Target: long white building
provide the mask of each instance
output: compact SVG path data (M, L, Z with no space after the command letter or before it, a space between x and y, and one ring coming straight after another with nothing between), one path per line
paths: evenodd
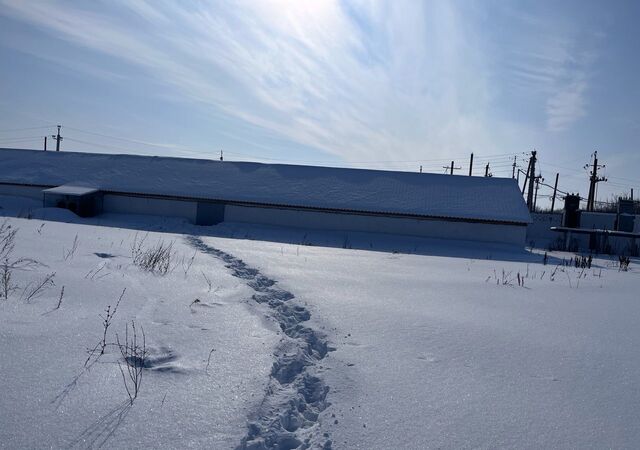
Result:
M373 232L524 245L527 225L531 219L516 182L511 179L337 168L126 155L0 149L0 195L16 195L42 199L46 206L61 206L89 215L104 212L146 214L183 217L197 224L210 226L225 221L332 230Z

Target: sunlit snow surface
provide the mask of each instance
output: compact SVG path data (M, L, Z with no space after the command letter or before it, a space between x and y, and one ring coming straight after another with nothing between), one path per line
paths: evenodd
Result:
M313 369L329 389L326 406L313 426L315 443L331 440L333 448L635 448L640 437L639 359L635 356L640 345L640 273L634 260L630 272L620 272L611 259L596 259L592 269L557 266L570 254L550 254L546 267L539 253L461 243L359 234L343 235L227 224L217 227L196 227L173 220L118 216L82 221L62 211L40 210L31 215L76 223L9 218L11 224L19 229L16 254L38 259L49 266L16 275L20 284L56 271L56 287L25 305L18 290L8 301L0 300L0 445L7 448L89 447L106 438L105 448L180 447L233 448L240 444L267 395L274 361L285 338L268 307L251 299L256 292L221 261L199 251L186 277L180 262L172 274L162 278L141 271L129 262L131 239L146 232L117 226L157 229L147 239L175 241L177 254L189 260L195 251L176 231L201 236L202 242L238 259L270 279L311 314L306 325L325 337L331 350ZM128 319L144 326L148 345L164 369L146 372L140 396L121 418L118 409L127 398L114 354L92 368L62 400L59 396L82 368L87 349L101 337L100 313L128 288L112 327L121 334ZM26 212L25 203L0 197L5 216ZM73 258L63 259L77 233L79 245ZM65 294L61 309L51 312L64 284ZM210 293L201 272L209 275L214 287ZM518 286L517 275L524 279L524 287ZM213 347L209 370L204 370Z

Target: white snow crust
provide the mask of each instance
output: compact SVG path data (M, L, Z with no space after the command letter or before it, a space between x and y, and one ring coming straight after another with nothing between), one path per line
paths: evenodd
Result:
M109 215L83 220L64 210L41 209L23 199L0 197L0 211L18 231L16 254L40 260L48 266L15 275L21 285L55 271L56 287L30 303L20 302L20 292L0 304L0 446L8 448L90 447L103 442L107 448L155 447L264 448L271 437L285 446L344 449L503 448L635 448L640 440L640 393L636 387L639 374L640 316L638 260L634 259L628 272L620 271L612 258L595 258L591 270L562 265L575 255L550 252L545 266L542 251L525 251L507 247L359 233L344 234L230 224L201 228L173 219ZM126 398L115 355L109 354L64 394L101 332L99 315L127 287L113 329L121 333L127 320L143 325L157 365L146 372L140 396L124 416L118 412ZM130 245L137 229L151 231L148 240L174 241L178 255L195 259L186 276L181 265L164 278L144 272L129 262ZM273 432L280 424L302 419L283 407L288 404L311 411L318 417L290 433ZM281 302L290 293L293 309L305 318L296 324ZM313 341L327 346L328 353L319 358L317 348L303 346ZM79 243L73 259L64 257L77 235ZM61 308L53 310L62 284L66 289ZM215 290L209 292L201 272L211 277ZM314 380L314 392L303 391L309 379ZM190 245L187 236L198 236L199 246ZM205 370L212 347L211 367ZM292 329L307 337L292 336ZM327 396L316 402L319 391Z

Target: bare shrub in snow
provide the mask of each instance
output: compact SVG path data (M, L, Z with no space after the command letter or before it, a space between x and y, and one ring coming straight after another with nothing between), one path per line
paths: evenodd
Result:
M52 403L60 404L75 388L82 377L89 372L92 367L101 360L101 358L105 353L107 347L117 347L121 352L126 349L120 349L121 345L118 341L116 336L116 342L109 338L108 333L114 317L117 313L118 307L124 296L126 287L121 293L114 307L108 305L105 310L105 315L98 316L102 319L102 337L94 347L87 349L88 356L84 364L83 368L64 389L60 394L56 396ZM57 306L54 310L59 309L64 295L64 285L61 290ZM125 331L125 347L128 341L130 347L130 342L128 330ZM146 359L146 345L143 338L143 353ZM137 344L137 335L133 342ZM134 344L133 348L140 347ZM138 382L137 389L139 389L140 383ZM131 404L132 400L126 404ZM137 392L135 388L133 393ZM134 327L134 335L136 334Z
M14 228L9 224L7 220L4 220L0 225L0 260L4 260L8 259L12 252L15 246L15 237L18 230Z
M130 404L133 404L139 393L143 377L143 370L146 365L147 350L146 349L146 339L143 328L140 328L140 340L134 320L131 324L132 330L130 334L128 324L126 325L124 341L121 342L119 337L116 333L116 343L120 351L124 363L118 362L118 366L120 370L125 388L130 400ZM126 369L123 369L123 364Z
M174 255L173 246L174 242L166 243L160 239L155 245L149 246L145 245L148 234L141 239L136 235L132 247L132 260L135 265L146 271L162 275L166 275L172 268L172 260Z
M61 289L61 290L57 304L54 310L56 310L60 308L63 300L65 287L64 284Z
M555 281L555 276L560 267L560 265L557 265L552 272L549 277L551 281Z
M107 336L109 328L117 311L119 305L126 291L126 288L124 288L113 308L109 304L105 310L105 315L98 316L103 319L102 324L102 339L92 348L87 350L89 355L83 366L87 367L95 363L104 353L106 348L109 344L107 342Z
M6 219L0 224L0 260L2 260L2 265L0 269L0 294L3 299L7 300L10 293L16 288L12 283L12 272L8 259L12 252L15 246L15 237L17 230L12 228Z
M20 258L10 262L11 268L15 270L32 270L40 266L46 266L34 259L30 258Z
M499 277L494 268L494 276L497 285L509 286L513 286L513 277L511 276L512 272L511 271L507 272L503 269L502 268L501 277ZM490 276L487 280L487 282L490 278ZM518 275L519 277L519 272Z
M76 234L72 244L71 248L67 249L63 249L63 259L66 261L70 259L72 259L75 254L78 247L78 234Z
M9 263L8 259L5 258L0 267L0 294L4 300L8 299L10 294L18 288L12 281L12 269Z
M211 360L212 355L215 351L215 348L212 348L209 353L206 366L205 368L205 372L208 376L208 372Z
M201 271L202 275L206 282L208 287L208 292L211 292L212 287L212 283L211 281L206 275L203 271Z
M39 261L29 258L24 258L12 259L12 255L15 248L15 241L18 229L13 228L6 219L0 225L0 298L7 300L10 294L20 288L14 281L14 271L19 270L30 270L40 265Z
M11 262L8 258L5 258L0 265L0 297L6 300L8 299L10 294L18 289L20 287L13 282L13 274L14 270L27 270L33 268L39 264L37 261L29 258L22 258Z
M619 256L619 270L622 271L628 271L629 266L631 262L631 261L630 257L626 256Z
M23 290L21 297L21 299L28 303L32 300L37 298L41 295L48 289L55 286L54 278L55 276L55 272L48 274L42 279L38 282L30 282Z
M182 258L181 264L182 266L185 278L186 278L194 262L197 252L196 250L193 255L188 259L185 261L184 255Z

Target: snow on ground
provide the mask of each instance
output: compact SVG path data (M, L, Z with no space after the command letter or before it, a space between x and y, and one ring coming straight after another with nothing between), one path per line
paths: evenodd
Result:
M581 269L559 268L550 282L555 265L542 266L542 255L523 257L524 262L399 254L310 247L295 247L235 240L221 246L279 279L301 299L311 305L312 317L319 317L331 334L336 351L327 357L330 410L336 419L331 431L336 448L574 448L634 448L640 439L640 426L636 418L640 408L639 374L640 362L636 355L640 346L638 289L640 285L640 271L620 272L609 260L600 260L578 280ZM517 272L525 277L525 288L517 286ZM510 285L502 284L504 268Z
M119 448L137 446L233 448L241 443L296 446L309 437L312 448L331 442L335 449L442 448L634 448L640 439L640 392L637 387L640 362L635 356L640 345L637 260L623 273L609 258L596 259L591 270L560 265L573 255L552 253L546 266L541 253L463 243L359 234L343 235L232 224L199 228L175 220L111 215L89 220L72 217L61 211L37 210L28 215L78 223L9 219L21 231L17 253L47 263L37 274L56 271L56 288L27 304L18 298L0 302L0 337L1 359L0 440L5 447L88 446L94 438L115 429L106 446ZM100 338L99 313L127 287L114 327L121 334L127 319L142 325L159 366L146 371L140 396L118 424L117 408L127 398L113 353L86 373L62 401L53 401L81 369L88 348ZM177 255L196 256L186 278L180 265L166 278L142 272L128 260L135 231L121 227L154 229L149 238L175 241ZM17 215L25 206L0 197L5 215ZM77 233L80 244L73 258L63 258ZM60 309L51 312L63 284L66 294ZM211 275L215 291L210 294L200 271ZM205 371L209 349L215 348L209 371ZM37 273L20 274L23 284ZM196 297L204 302L197 306L188 306ZM294 422L307 421L299 430Z
M11 448L115 447L216 448L234 448L246 433L246 417L262 400L272 363L271 354L278 339L275 327L246 305L252 290L228 273L220 262L197 253L177 235L150 233L146 241L153 244L161 240L174 243L176 266L172 273L162 276L145 272L130 263L131 247L136 232L132 230L9 218L8 223L17 230L15 256L37 259L42 265L31 271L14 271L14 284L21 286L5 300L0 300L0 412L0 447ZM114 343L116 331L123 340L126 323L132 321L144 329L149 355L139 397L130 409L126 404L128 399L117 363L119 354L116 349L108 347L107 354L87 372L83 367L88 352L102 337L102 315L109 304L112 309L124 288L125 293L116 313L107 340ZM55 286L28 302L21 298L25 285L39 281L48 273L55 273ZM63 286L64 294L60 308L54 310ZM77 249L73 250L75 235L78 239ZM212 282L210 291L205 276Z

